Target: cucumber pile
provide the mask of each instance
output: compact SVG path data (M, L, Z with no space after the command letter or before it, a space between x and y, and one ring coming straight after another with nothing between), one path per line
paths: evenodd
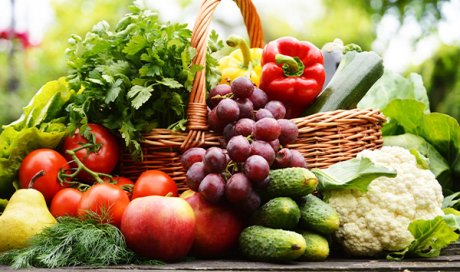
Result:
M270 171L270 185L261 192L264 204L251 215L250 226L244 229L239 238L239 248L242 255L249 260L272 262L306 261L324 261L329 255L329 236L339 228L339 218L337 212L328 204L313 194L316 188L318 181L312 172L304 168L292 167Z

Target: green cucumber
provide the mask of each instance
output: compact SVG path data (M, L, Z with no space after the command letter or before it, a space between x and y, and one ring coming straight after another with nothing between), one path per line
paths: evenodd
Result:
M340 223L339 215L334 208L327 203L322 200L314 195L310 194L301 198L299 202L300 214L299 226L306 229L322 234L330 234L338 230Z
M264 198L285 197L301 197L313 192L317 188L318 180L312 172L305 168L297 167L290 167L281 169L271 170L269 174L269 184L261 193Z
M300 217L300 209L295 201L288 197L278 197L270 200L264 204L253 214L251 218L250 223L254 225L259 225L267 227L276 229L293 230L297 225L299 221Z
M250 226L244 229L240 235L239 240L239 250L244 257L251 260L270 262L287 262L295 260L304 254L306 246L306 242L302 235L293 231L290 231L278 229L273 229L261 226L253 225L255 226Z
M329 244L328 240L323 236L319 234L309 231L302 231L298 233L300 233L306 241L306 248L304 254L297 260L302 261L322 261L326 260L329 255L330 251Z
M314 103L307 108L305 115L342 109L347 110L356 108L357 104L367 92L370 88L383 74L384 70L382 58L374 52L370 51L362 52L350 51L343 57L337 70L329 83L322 93L317 97Z

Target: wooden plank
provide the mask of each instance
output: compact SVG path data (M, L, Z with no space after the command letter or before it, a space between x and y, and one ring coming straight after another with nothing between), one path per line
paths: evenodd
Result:
M235 259L223 260L192 260L188 261L155 266L137 265L124 265L104 267L74 267L53 269L52 272L71 271L83 271L85 270L111 272L123 272L127 270L140 270L173 271L179 270L186 271L314 271L321 271L325 272L332 271L412 271L460 271L460 243L455 243L444 249L441 256L433 258L426 258L408 259L401 261L388 261L384 259L366 259L344 258L332 257L326 261L322 262L294 262L282 264L258 262L252 262L244 260ZM16 271L7 266L0 265L0 271L12 272ZM49 269L31 269L35 272L50 271Z
M413 259L402 261L392 262L381 259L333 259L323 262L295 262L283 264L256 262L251 262L239 260L196 260L155 266L135 265L125 265L105 267L78 267L54 269L52 271L56 272L65 271L80 271L85 270L111 272L120 272L128 270L143 270L174 271L178 270L185 271L374 271L378 272L383 271L460 271L460 256L441 256L436 258L424 259ZM5 266L0 266L0 271L6 271L10 272L17 271ZM49 269L33 269L33 271L49 271Z

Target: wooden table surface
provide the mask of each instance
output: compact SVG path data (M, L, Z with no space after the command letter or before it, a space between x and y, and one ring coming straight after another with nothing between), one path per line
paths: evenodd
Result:
M253 262L242 260L192 260L188 261L155 266L135 265L124 265L104 267L70 267L54 269L26 269L20 271L51 271L55 272L66 271L90 271L121 272L129 270L158 271L262 271L374 271L378 272L383 271L401 271L405 272L418 271L455 271L460 272L460 244L454 244L447 248L440 257L430 258L410 259L406 259L402 261L387 261L384 259L359 259L331 258L323 262L295 262L282 264L258 262ZM0 271L6 271L11 272L16 271L7 266L0 266Z

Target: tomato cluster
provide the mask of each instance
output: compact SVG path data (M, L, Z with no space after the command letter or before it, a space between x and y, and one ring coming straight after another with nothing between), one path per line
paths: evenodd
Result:
M49 205L50 211L55 217L64 216L82 217L94 213L101 215L102 219L119 227L123 212L132 199L150 195L164 195L177 196L178 192L176 184L170 176L160 170L147 170L140 175L135 183L126 177L113 175L120 156L119 144L116 137L106 128L97 124L88 124L89 133L81 133L77 129L73 135L66 136L59 152L52 149L43 148L32 151L22 161L19 171L19 182L21 188L33 188L41 192Z

